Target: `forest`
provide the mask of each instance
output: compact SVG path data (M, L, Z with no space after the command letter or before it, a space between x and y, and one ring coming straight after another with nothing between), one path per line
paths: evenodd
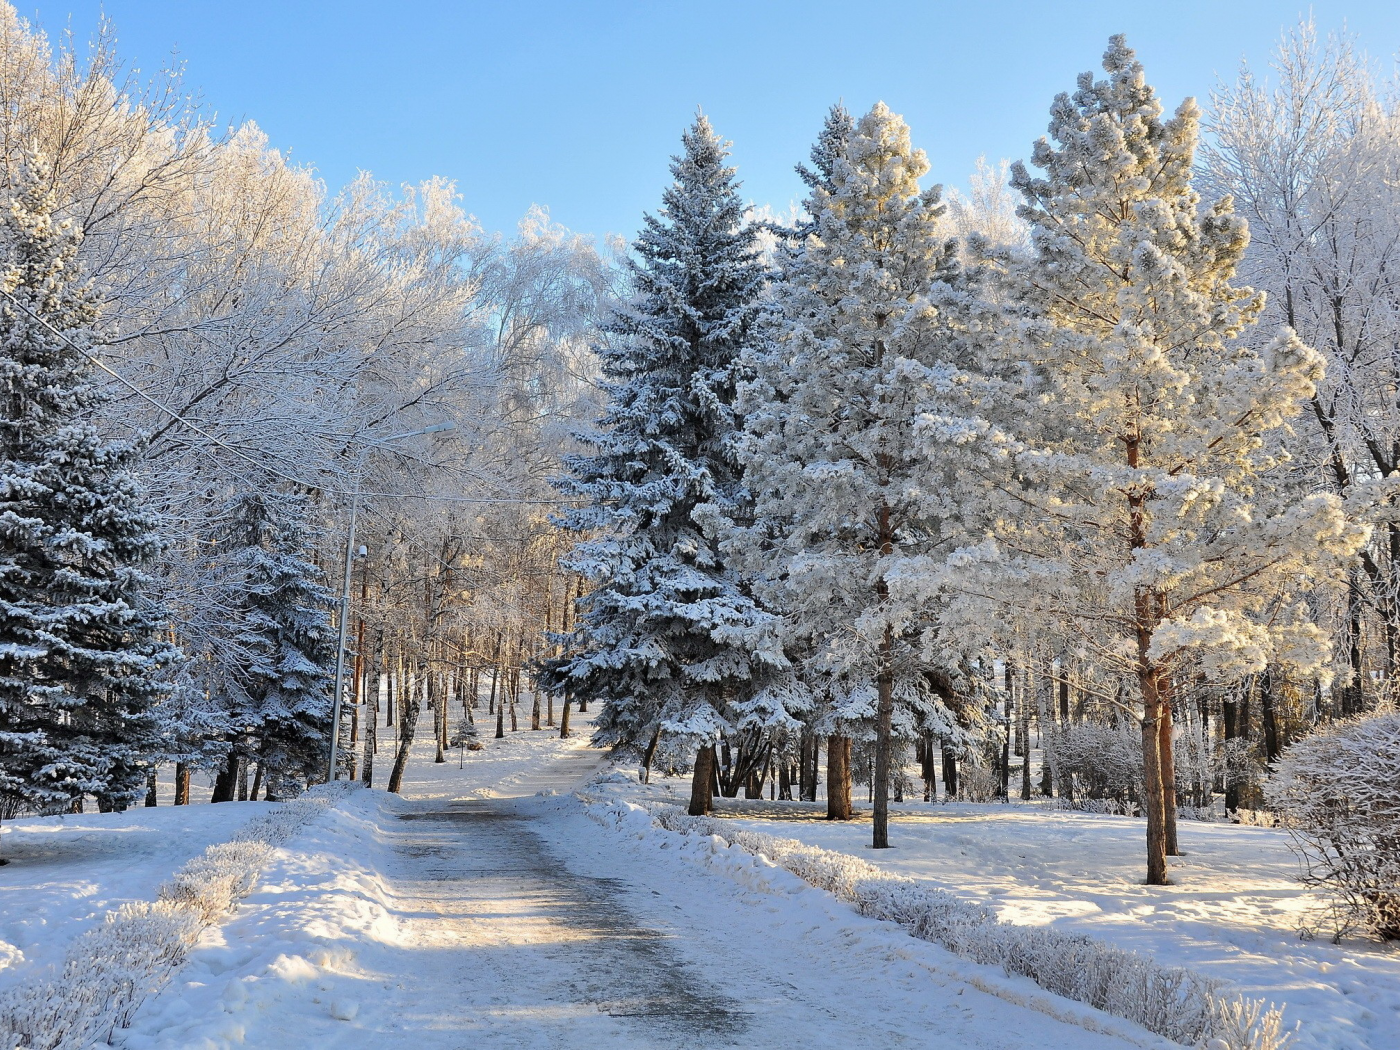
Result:
M1199 101L1162 99L1123 37L1048 106L1048 131L1019 162L980 163L964 192L933 186L914 132L885 102L859 114L834 104L799 169L808 196L786 218L745 203L733 145L698 111L635 241L597 244L532 209L509 237L483 231L448 180L392 188L366 175L333 192L250 123L219 127L171 71L145 81L124 67L108 29L86 49L52 43L7 5L0 7L0 156L7 193L0 314L7 407L0 426L0 808L4 818L195 801L288 800L331 778L399 790L414 742L430 740L438 764L519 731L570 734L570 712L590 711L595 742L652 774L690 777L689 815L709 815L716 796L817 801L843 822L866 794L875 849L897 844L896 801L1050 799L1057 808L1142 818L1146 883L1169 883L1182 821L1282 822L1295 831L1308 877L1340 898L1342 927L1400 938L1396 678L1400 646L1400 108L1357 42L1301 23L1284 34L1266 77L1246 69Z

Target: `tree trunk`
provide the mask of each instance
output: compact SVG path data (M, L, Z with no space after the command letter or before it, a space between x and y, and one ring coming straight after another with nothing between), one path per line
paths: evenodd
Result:
M1358 576L1353 573L1347 596L1347 615L1345 623L1346 644L1348 663L1346 680L1340 690L1341 712L1342 718L1362 713L1364 708L1363 681L1363 661L1361 645L1362 613L1362 598Z
M873 825L872 846L876 849L889 848L888 821L892 750L893 666L893 651L892 629L887 626L882 641L879 671L877 676L876 749L872 789L873 797Z
M828 737L827 784L827 820L849 820L852 816L851 783L851 738L842 735L834 734Z
M374 761L377 750L377 721L380 687L379 670L380 660L377 646L376 655L369 663L366 687L366 735L361 773L362 783L367 788L373 788Z
M249 797L249 790L248 769L249 759L245 756L240 756L237 765L238 770L237 781L237 800L241 802L248 801Z
M714 779L715 775L715 757L713 745L707 745L698 749L693 772L691 796L688 812L692 816L708 816L712 808Z
M808 730L804 730L801 737L799 764L799 798L803 800L815 800L816 795L819 759L817 753L819 747L817 735Z
M230 754L216 777L211 798L211 803L219 803L233 800L236 786L238 758L234 755Z
M250 798L255 801L257 800L262 787L264 775L264 764L260 757L257 766L250 794Z
M504 697L496 705L496 718L495 739L503 739L505 735L504 725L505 709ZM493 680L493 699L495 690Z
M542 717L540 692L538 688L534 688L532 692L531 731L537 731L542 728L541 715Z
M567 690L562 697L560 724L560 738L565 739L570 738L570 700Z
M1065 732L1070 724L1070 704L1069 667L1067 657L1062 656L1058 688L1059 719L1058 732ZM1060 776L1059 790L1062 798L1070 802L1075 801L1073 769L1065 769Z
M917 757L920 767L921 776L924 786L924 802L936 801L936 764L934 760L935 748L935 739L931 731L923 731L918 739L918 752Z
M1282 750L1278 725L1272 670L1267 668L1260 677L1261 714L1264 738L1266 763L1271 766L1278 760Z
M412 688L404 691L400 698L400 723L398 745L388 784L388 790L393 793L400 793L412 743L414 738L421 704L417 690Z
M644 753L643 760L643 766L642 783L649 784L652 765L659 743L661 732L660 723L655 728Z
M1240 704L1238 700L1224 700L1222 704L1222 712L1224 739L1227 746L1227 762L1224 777L1224 791L1227 814L1237 812L1240 807L1240 786L1234 770L1229 767L1233 759L1233 749L1228 746L1235 740L1245 735L1241 730Z
M1141 803L1146 817L1147 875L1147 885L1168 885L1165 819L1160 744L1161 702L1157 670L1146 654L1152 638L1149 631L1138 629L1138 675L1144 710L1141 735L1144 764L1144 796Z
M180 806L189 804L191 773L186 763L177 763L175 773L175 792L174 805Z
M1178 840L1178 804L1175 780L1174 747L1173 735L1174 715L1173 711L1174 693L1170 680L1163 680L1161 690L1161 711L1159 723L1159 747L1163 803L1165 849L1168 856L1181 856Z
M442 725L445 720L446 706L440 687L435 693L434 688L435 676L430 672L424 676L425 680L424 688L427 694L427 702L433 712L434 718L435 746L435 764L446 763Z
M947 801L954 801L957 797L959 792L957 757L955 750L950 745L942 744L941 748L942 756L942 769L944 785L944 796Z
M157 782L157 774L154 767L148 772L147 779L147 790L145 798L145 806L153 808L158 806Z
M1143 807L1146 817L1147 885L1168 885L1163 773L1160 745L1162 710L1159 670L1149 656L1154 629L1160 621L1161 607L1159 596L1147 587L1137 587L1134 596L1134 630L1136 643L1137 673L1143 705L1141 732L1144 766L1144 790ZM1134 553L1147 547L1147 493L1133 489L1128 497L1130 546ZM1135 435L1126 442L1127 466L1135 471L1139 466L1140 439Z

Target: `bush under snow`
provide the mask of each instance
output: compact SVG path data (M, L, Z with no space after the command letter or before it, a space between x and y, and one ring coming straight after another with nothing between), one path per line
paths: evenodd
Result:
M1302 880L1333 895L1337 902L1335 938L1357 924L1386 940L1400 939L1400 713L1388 712L1339 723L1293 744L1280 759L1275 774L1266 784L1266 798L1291 834L1303 868Z
M1281 1010L1221 993L1220 983L1187 969L1163 966L1138 953L1115 948L1087 936L1002 922L987 908L903 876L891 874L859 858L762 833L734 829L720 820L688 816L682 809L667 806L654 809L651 818L666 831L712 836L764 857L808 882L854 905L861 914L898 923L911 933L975 962L1000 966L1007 974L1027 977L1048 991L1129 1020L1173 1041L1207 1050L1283 1050L1291 1038L1283 1032Z
M253 819L227 842L214 845L182 867L159 891L155 901L131 903L107 914L103 923L74 940L59 973L31 978L0 997L0 1047L33 1050L81 1050L109 1040L113 1030L123 1026L144 999L161 988L206 927L231 910L249 892L273 851L354 786L343 783L320 787L270 813Z

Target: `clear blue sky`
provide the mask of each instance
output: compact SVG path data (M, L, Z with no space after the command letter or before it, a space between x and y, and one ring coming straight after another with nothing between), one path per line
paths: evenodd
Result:
M782 207L801 194L792 166L804 158L828 105L840 97L857 114L881 98L909 121L940 182L963 185L978 156L1022 158L1046 125L1048 104L1082 69L1095 68L1109 34L1125 31L1170 109L1188 93L1204 99L1220 76L1232 77L1243 57L1262 67L1281 30L1308 7L1296 0L1177 0L1173 2L908 2L717 0L537 0L533 2L306 0L20 0L20 12L51 32L70 24L79 37L89 34L103 8L116 24L120 50L131 64L153 71L176 53L187 64L187 80L225 122L254 118L278 145L337 187L363 168L394 184L440 174L456 181L467 206L488 229L510 230L532 202L548 206L557 220L582 232L635 234L643 211L655 208L681 130L699 104L729 140L749 199ZM1388 69L1400 48L1400 0L1316 1L1310 7L1323 30L1348 26Z

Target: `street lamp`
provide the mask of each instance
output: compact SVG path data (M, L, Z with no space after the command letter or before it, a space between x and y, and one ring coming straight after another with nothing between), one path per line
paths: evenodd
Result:
M327 781L335 781L337 777L338 750L344 676L344 657L346 649L351 589L352 565L356 553L354 543L360 494L361 473L357 470L352 502L352 510L346 540L343 583L332 704L332 722ZM449 431L455 428L455 423L449 420L419 430L393 435L379 440L376 444ZM367 549L361 545L360 555L367 555Z

